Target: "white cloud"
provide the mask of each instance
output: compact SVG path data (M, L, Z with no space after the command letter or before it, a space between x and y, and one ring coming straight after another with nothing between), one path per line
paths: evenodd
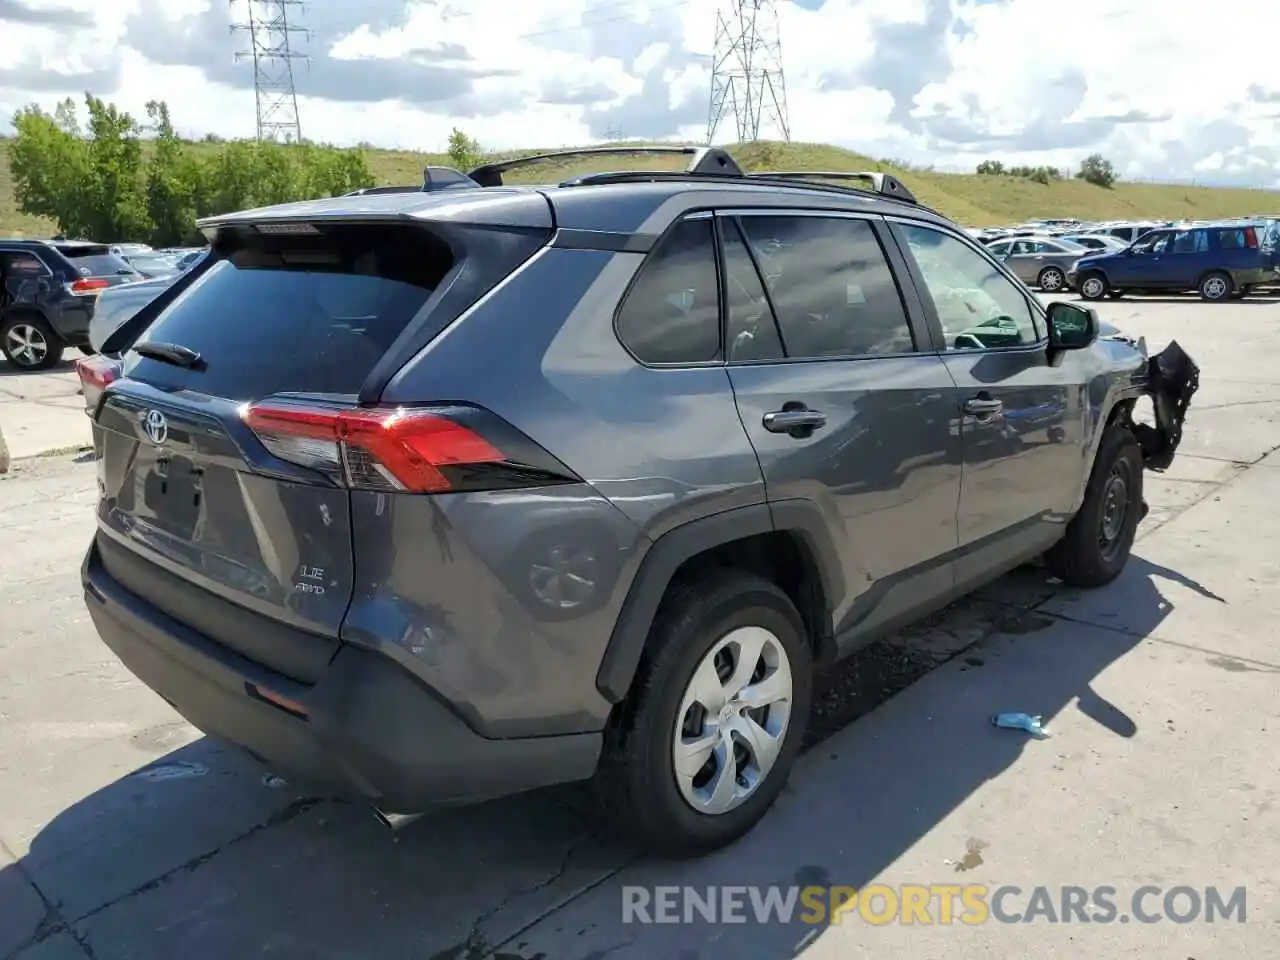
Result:
M1230 0L1231 17L1208 16L1201 7L1162 0L1096 0L1067 6L1043 0L782 0L780 16L792 138L841 144L877 156L900 157L946 169L967 169L983 158L1071 166L1087 153L1102 152L1127 176L1280 181L1280 76L1274 71L1274 38L1280 34L1280 5L1271 0ZM439 150L457 125L491 148L589 143L611 128L627 136L701 137L705 122L716 0L453 0L353 0L343 3L315 1L302 21L314 30L310 66L296 70L302 129L313 140ZM92 83L94 92L141 116L146 100L166 99L183 133L251 136L254 122L251 64L231 62L248 38L231 35L226 0L8 0L29 12L0 26L0 117L32 101L48 106Z

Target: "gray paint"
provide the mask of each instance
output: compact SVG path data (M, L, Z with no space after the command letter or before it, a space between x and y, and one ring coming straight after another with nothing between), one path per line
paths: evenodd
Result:
M677 531L691 553L745 535L709 521L742 509L782 530L797 522L821 533L829 621L815 624L845 652L890 627L923 614L1052 544L1079 503L1098 436L1114 403L1139 391L1145 357L1129 344L1112 340L1051 358L1045 342L1024 349L938 354L941 333L881 214L935 224L991 258L931 210L860 194L742 184L663 182L559 189L495 188L457 193L337 198L221 217L205 227L270 219L411 217L498 226L559 228L558 239L526 261L414 354L389 360L401 365L380 394L382 403L465 402L495 412L573 470L581 482L531 489L422 497L338 490L273 459L240 424L231 401L163 396L139 384L122 384L95 429L109 436L101 527L159 566L266 619L389 656L483 738L599 732L612 706L595 682L613 635L643 639L645 629L617 632L629 597L647 588L642 569L671 569L671 560L645 567L650 550ZM662 235L679 218L695 212L757 207L869 217L897 272L920 352L893 357L654 368L637 364L614 333L613 314L645 257L619 243L583 250L591 233ZM162 405L185 432L209 490L198 531L180 544L159 534L136 499L155 458L137 434L137 412ZM591 589L571 605L548 605L530 585L537 568L555 549L591 557ZM762 418L793 400L824 412L826 425L808 438L767 432ZM964 401L982 389L1003 399L1006 417L986 425L963 413ZM323 568L326 593L319 597L292 593L298 565ZM267 656L246 640L246 656Z

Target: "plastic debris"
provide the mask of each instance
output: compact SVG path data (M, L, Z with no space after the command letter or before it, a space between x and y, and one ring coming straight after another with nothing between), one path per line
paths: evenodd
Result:
M261 781L263 786L268 788L275 789L281 788L288 785L287 781L282 777L276 774L268 773L263 775Z
M1015 712L997 714L991 717L992 724L998 728L1022 730L1038 739L1044 739L1050 736L1049 731L1042 726L1042 716Z

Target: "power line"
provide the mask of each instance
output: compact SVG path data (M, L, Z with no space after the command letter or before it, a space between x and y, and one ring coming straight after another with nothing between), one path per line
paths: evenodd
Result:
M308 29L290 22L290 9L300 14L305 7L304 0L230 0L232 7L242 4L246 14L246 20L232 23L231 32L246 32L249 36L249 49L235 53L236 60L251 59L253 63L257 122L257 136L260 141L302 141L293 68L293 60L307 60L306 55L292 51L291 40L294 34L309 35Z
M712 142L727 112L732 112L736 120L738 142L758 141L763 119L786 141L791 142L781 41L775 0L722 0L717 13L706 140Z

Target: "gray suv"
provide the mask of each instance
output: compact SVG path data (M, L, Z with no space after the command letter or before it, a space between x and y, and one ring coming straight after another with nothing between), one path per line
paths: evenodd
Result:
M670 148L693 156L687 171L592 174L552 186L503 186L503 173L537 157L475 169L467 186L323 199L205 219L213 254L125 322L102 347L116 364L93 408L100 482L97 532L82 567L86 602L102 638L134 673L200 729L238 744L282 772L373 807L394 825L442 804L470 802L563 782L593 779L610 823L638 844L673 855L695 855L734 841L766 814L792 768L809 715L814 670L1039 555L1069 584L1105 585L1122 571L1143 512L1143 469L1169 465L1198 372L1176 343L1150 359L1143 344L1099 336L1092 311L1062 302L1048 308L952 222L918 204L899 180L878 174L746 174L721 150ZM1130 418L1143 395L1154 399L1154 425Z

